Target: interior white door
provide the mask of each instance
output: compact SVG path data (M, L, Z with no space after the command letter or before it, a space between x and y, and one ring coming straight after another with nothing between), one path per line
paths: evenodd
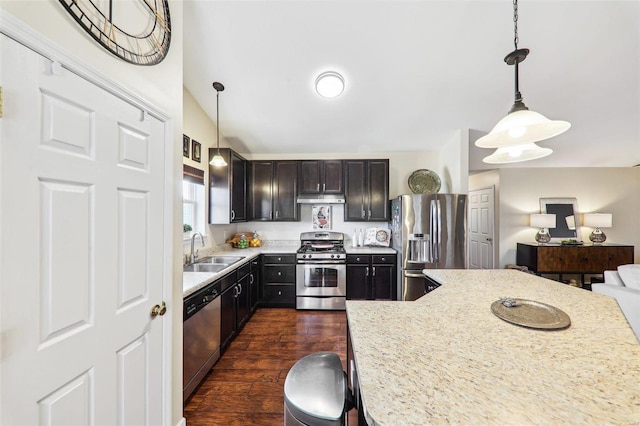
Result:
M1 315L2 336L1 391L1 425L163 425L163 396L171 393L163 388L163 334L164 316L150 316L152 306L163 302L163 227L165 123L3 35L1 39L2 67L1 80L4 96L0 155Z
M495 250L494 237L494 187L475 190L469 192L469 205L468 210L469 214L468 218L469 240L468 244L469 250L469 269L494 269Z

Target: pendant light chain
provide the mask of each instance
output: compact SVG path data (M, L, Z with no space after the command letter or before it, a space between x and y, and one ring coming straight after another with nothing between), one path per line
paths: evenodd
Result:
M518 48L519 37L518 34L518 2L517 0L513 0L514 16L513 15L514 29L514 42L515 50L519 49Z

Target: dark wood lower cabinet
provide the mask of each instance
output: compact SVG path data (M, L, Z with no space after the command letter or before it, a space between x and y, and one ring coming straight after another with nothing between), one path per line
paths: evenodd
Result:
M295 307L295 301L296 259L294 254L269 254L262 257L261 285L262 295L260 306L267 307Z
M347 283L347 300L396 300L396 255L347 255L346 279Z
M255 311L259 303L260 297L260 257L250 261L249 285L250 289L250 307L251 313Z
M558 280L563 281L568 275L579 275L582 283L589 289L590 281L585 283L585 275L602 275L605 270L614 270L620 265L634 263L634 246L609 244L572 246L540 245L533 243L517 243L516 263L520 266L524 266L539 275L546 274L558 275Z
M228 346L237 331L236 320L236 290L235 273L233 273L233 278L229 278L230 282L227 283L222 290L221 296L221 334L220 338L221 350L222 351Z

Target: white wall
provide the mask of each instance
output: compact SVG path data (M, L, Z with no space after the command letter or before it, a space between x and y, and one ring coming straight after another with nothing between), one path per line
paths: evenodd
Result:
M440 167L436 170L440 177L442 182L440 193L459 193L468 194L469 168L469 129L462 129L455 132L454 136L444 145L439 154L440 160Z
M2 0L0 7L3 13L9 13L48 38L82 62L101 73L122 86L127 88L171 117L171 128L175 151L172 157L172 187L173 199L177 200L181 199L181 163L180 158L182 135L182 77L183 15L182 2L177 0L169 0L172 26L172 34L171 47L165 60L156 66L146 67L129 64L117 58L101 47L83 31L57 0ZM171 328L173 332L172 394L171 423L176 425L182 417L182 312L181 308L182 290L181 250L175 250L173 257L173 285L171 293L177 307L173 312ZM173 201L173 209L164 213L173 216L173 247L180 247L182 234L181 204Z
M529 214L540 212L539 197L576 197L578 202L579 216L581 222L583 213L600 212L613 213L613 227L605 230L608 243L635 245L635 262L640 264L640 167L633 168L540 168L502 169L499 173L500 200L498 213L500 217L499 230L501 238L499 252L500 268L510 263L515 263L517 242L532 242L537 231L529 226ZM587 243L592 228L582 226L582 237Z

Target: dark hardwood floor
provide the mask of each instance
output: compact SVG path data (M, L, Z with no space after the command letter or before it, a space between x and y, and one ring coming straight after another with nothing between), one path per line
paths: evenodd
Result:
M297 311L293 309L263 309L258 310L231 344L184 407L184 414L188 426L207 425L282 425L284 401L283 389L286 376L289 370L298 359L313 352L330 351L339 354L346 372L346 315L344 311Z

